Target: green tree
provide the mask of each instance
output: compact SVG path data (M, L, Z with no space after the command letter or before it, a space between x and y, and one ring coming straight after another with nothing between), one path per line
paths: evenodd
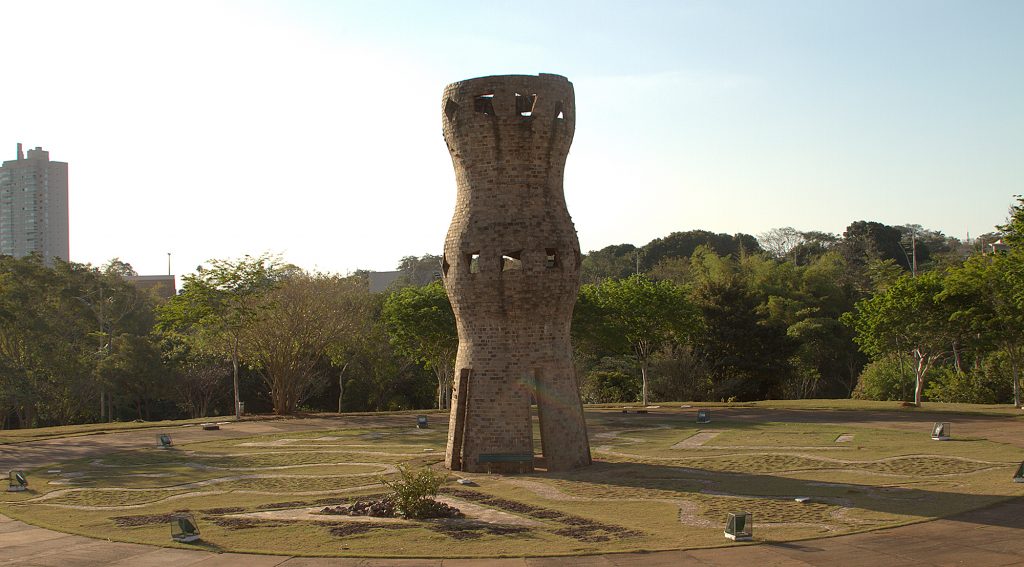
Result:
M685 289L669 281L653 282L641 273L622 280L609 279L597 284L582 285L574 321L574 332L579 340L592 341L608 351L619 354L631 353L636 359L641 371L641 400L645 407L648 403L649 368L652 358L658 351L672 342L686 342L692 337L699 325L698 312L687 298Z
M947 356L949 348L955 338L950 322L951 313L948 304L944 304L938 297L943 290L942 274L935 272L927 272L914 277L907 275L902 277L887 289L857 303L853 311L844 315L842 320L856 332L855 340L862 350L874 359L902 351L909 352L914 362L915 381L914 404L920 406L928 372L939 361Z
M694 342L694 349L691 358L701 366L694 374L707 384L705 390L712 399L735 397L742 399L760 399L783 396L783 387L791 378L793 369L790 361L796 344L786 335L787 328L814 313L800 292L800 268L789 262L781 263L771 260L760 254L742 254L737 257L717 255L708 247L701 247L691 256L690 280L691 298L700 309L704 325L703 330Z
M912 379L906 372L907 368L901 359L905 356L901 353L889 353L870 362L863 368L851 397L855 399L886 401L905 400L908 383L913 388Z
M4 369L0 397L6 414L12 413L19 428L40 426L40 413L44 412L43 404L47 397L46 387L58 373L54 362L75 360L78 349L68 348L74 345L84 350L87 333L84 314L60 308L67 303L59 301L61 283L54 270L47 268L39 256L30 256L20 259L0 255L0 365ZM63 328L59 327L62 311L67 311Z
M327 354L338 375L338 385L337 408L338 413L343 412L343 401L345 393L346 373L357 359L369 351L368 342L378 340L375 332L382 303L381 294L371 294L362 275L350 275L342 279L344 300L347 305L348 320L350 327L327 347Z
M222 357L206 354L194 348L194 343L178 333L170 332L156 332L159 342L164 363L173 375L173 386L176 404L191 418L208 417L218 401L228 402L227 397L228 391L226 378L231 375L231 368Z
M292 273L261 297L262 302L253 321L243 329L240 340L249 365L258 371L267 386L275 414L292 414L303 401L323 387L331 351L338 343L346 341L361 325L360 304L357 297L362 290L361 283L351 279L328 275Z
M756 236L760 248L773 258L779 260L793 259L796 264L796 258L793 254L806 240L803 233L791 227L782 227L769 230Z
M681 232L674 232L663 238L656 238L643 247L640 257L641 271L648 271L664 260L670 258L690 258L698 248L705 247L722 256L731 256L738 259L742 255L760 253L761 249L756 238L748 234L740 233L733 235L722 233L715 234L704 230L693 230Z
M111 388L111 397L133 411L133 418L148 420L152 419L155 407L170 397L169 378L168 368L164 365L157 345L148 336L142 335L125 334L117 338L110 354L101 361L99 371Z
M632 244L610 245L600 250L587 252L581 259L581 280L584 284L597 283L609 278L616 279L624 278L637 272L638 268L640 251Z
M383 411L402 410L429 407L436 403L437 389L433 384L436 380L435 376L410 358L397 353L382 322L378 320L372 325L363 339L353 344L353 348L346 360L348 364L345 376L345 393L344 408L350 411Z
M99 270L89 265L58 261L48 268L39 257L31 256L18 259L0 255L0 364L4 369L0 391L0 404L4 415L13 414L20 427L75 423L95 419L96 415L91 410L96 394L110 390L100 366L117 345L117 338L145 335L152 321L148 297L124 280L119 270L131 268L120 262L116 270ZM100 418L110 413L111 402L108 395L101 403Z
M147 335L153 323L153 298L126 280L126 276L137 275L130 264L114 258L97 271L88 266L56 265L57 270L67 269L67 277L76 281L75 287L81 291L74 296L86 309L94 320L94 331L90 334L98 343L96 354L97 363L95 377L100 406L100 419L113 420L113 393L118 389L108 374L117 364L108 364L107 359L113 355L118 346L117 342L123 337L128 341L132 336Z
M420 257L412 256L403 257L400 262L398 268L401 274L396 287L406 286L411 285L415 286L422 285L432 282L441 280L442 264L442 256L426 254Z
M1024 245L1024 196L1016 195L1017 204L1011 206L1009 212L1009 216L1005 224L996 227L1002 234L1004 241L1012 246L1019 247Z
M944 288L937 297L947 303L952 311L951 320L965 325L979 342L990 344L1003 352L1008 360L1013 380L1013 398L1015 406L1021 407L1020 370L1024 364L1024 302L1017 301L1015 297L1021 289L1015 280L1013 274L1024 270L1024 249L1016 248L1005 254L979 255L972 256L960 267L950 271L944 282Z
M830 251L810 259L807 265L796 267L791 273L792 282L789 290L780 290L792 303L788 310L791 315L784 318L786 333L797 345L791 361L794 368L793 381L784 385L787 397L845 397L850 395L854 387L858 368L863 364L863 358L853 340L853 332L839 322L839 317L853 306L853 291L844 278L847 264L840 254Z
M282 265L279 258L264 254L257 257L246 256L238 260L210 260L207 267L199 266L196 273L183 277L183 291L160 307L158 317L160 329L177 331L194 340L199 350L220 356L231 361L236 419L240 419L239 370L242 354L242 339L245 332L259 315L263 297L278 284L291 267Z
M391 343L398 353L424 365L427 369L433 371L437 380L437 408L444 409L450 404L450 391L454 373L455 358L458 350L458 338L455 319L446 291L439 281L420 287L407 287L391 293L384 303L381 317L390 338Z

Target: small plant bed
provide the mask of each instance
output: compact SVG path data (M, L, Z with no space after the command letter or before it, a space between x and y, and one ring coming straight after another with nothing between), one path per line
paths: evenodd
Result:
M350 505L344 506L326 507L321 510L320 514L331 515L363 516L392 518L401 516L398 512L394 498L389 497L375 500L358 500ZM455 518L465 517L459 509L444 503L429 499L421 509L416 519Z
M325 507L320 512L321 514L330 515L363 516L392 518L397 516L394 499L392 498L383 498L375 500L358 500L353 504L345 506Z
M40 526L109 540L220 551L310 556L485 557L586 554L733 545L722 536L727 514L743 510L753 513L755 541L781 542L879 529L951 515L1024 494L1024 484L1011 481L1024 453L1024 420L986 415L969 425L949 416L959 437L937 444L929 438L933 418L920 417L920 427L902 412L805 410L771 409L771 421L759 418L765 409L716 407L712 424L697 424L694 409L663 404L657 413L640 416L611 411L587 411L594 465L579 470L508 475L459 473L473 484L458 484L442 465L447 433L444 422L432 420L430 429L394 425L393 416L365 415L366 427L324 428L324 421L291 421L287 432L191 442L176 439L173 449L142 448L27 468L28 491L0 493L0 513ZM203 536L192 544L171 543L169 533L174 514L192 514ZM842 435L853 435L844 443L835 442Z

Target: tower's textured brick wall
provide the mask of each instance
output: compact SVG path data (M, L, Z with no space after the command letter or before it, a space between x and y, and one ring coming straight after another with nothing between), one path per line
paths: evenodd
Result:
M574 132L575 116L573 86L564 76L544 74L481 77L448 85L442 100L444 137L453 160L458 189L456 208L445 243L443 268L445 285L457 319L459 342L446 463L453 470L510 472L532 470L531 398L538 404L544 460L549 470L563 470L590 464L591 456L572 359L570 323L579 287L580 247L563 195L564 165Z

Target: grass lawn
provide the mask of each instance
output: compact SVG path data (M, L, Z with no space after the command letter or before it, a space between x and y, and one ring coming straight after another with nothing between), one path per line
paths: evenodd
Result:
M182 420L150 421L139 421L104 423L47 427L24 429L0 430L0 445L42 440L56 438L98 434L112 432L173 426L191 423L201 423L234 420L234 416L221 416Z
M856 411L885 411L915 413L941 413L1024 417L1024 410L1015 407L1011 404L979 404L922 402L921 407L905 406L903 402L848 399L836 399L769 400L744 402L652 402L666 408L740 408L744 407L766 409ZM621 409L622 407L639 406L639 404L594 404L587 407L594 408Z
M380 478L394 478L396 464L441 467L447 426L435 417L429 430L383 424L384 416L364 415L365 427L288 432L177 444L172 449L147 448L70 461L28 472L31 491L0 494L0 513L43 527L105 539L213 550L297 555L417 557L561 555L733 545L721 535L727 513L741 511L753 512L755 541L789 541L884 528L953 514L1024 494L1024 486L1010 479L1024 456L1023 448L978 437L957 437L955 413L1000 415L999 423L1019 428L1015 410L970 407L882 408L856 401L810 401L756 407L830 414L822 422L762 421L735 403L729 411L713 410L713 423L696 425L694 409L670 403L643 416L611 410L587 412L594 466L571 472L514 475L452 474L441 496L465 509L485 510L465 520L364 522L306 512L383 493ZM952 441L931 441L929 423L892 428L873 420L850 419L852 411L943 411L954 424ZM169 515L185 510L195 515L203 536L196 544L172 544L170 538ZM457 477L471 478L477 486L455 484Z

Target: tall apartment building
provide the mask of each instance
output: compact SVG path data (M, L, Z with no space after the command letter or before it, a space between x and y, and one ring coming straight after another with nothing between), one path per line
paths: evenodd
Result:
M68 163L50 161L48 152L39 147L28 150L27 155L23 155L22 144L18 143L16 160L4 161L0 169L0 254L21 257L37 252L48 264L54 256L69 260L68 169Z

